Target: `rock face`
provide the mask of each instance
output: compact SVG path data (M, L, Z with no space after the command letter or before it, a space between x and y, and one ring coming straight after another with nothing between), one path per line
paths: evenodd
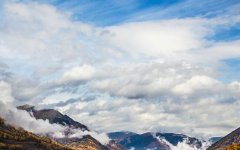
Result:
M218 141L209 147L207 150L224 150L228 147L234 147L232 146L239 147L240 147L239 144L240 146L240 128L239 128L235 130L229 134L222 138Z
M169 145L165 142L163 141L165 140L175 146L180 142L182 142L185 140L187 140L187 144L199 148L202 146L202 142L195 138L189 137L185 135L181 134L167 133L150 133L138 134L131 132L113 132L108 134L110 138L114 140L123 146L124 148L129 149L134 148L137 150L144 150L148 149L161 150L170 150L170 149ZM163 139L165 139L164 140L160 140Z
M76 121L75 121L68 116L66 115L64 115L57 111L53 109L49 109L37 110L34 109L34 106L28 105L24 105L22 106L21 106L16 107L20 110L24 110L29 112L30 113L37 119L49 120L50 123L60 124L64 126L68 126L72 128L82 129L80 130L84 131L89 131L88 127Z

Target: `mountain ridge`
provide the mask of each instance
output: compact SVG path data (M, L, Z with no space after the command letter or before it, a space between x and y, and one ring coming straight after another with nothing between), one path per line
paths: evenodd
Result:
M24 110L30 113L31 116L37 119L48 120L52 124L54 123L59 124L64 126L68 126L72 128L81 129L83 131L89 131L88 127L85 125L73 120L73 119L66 115L64 115L58 111L53 109L48 109L36 110L35 107L30 105L26 104L27 105L17 106L17 109L22 110Z
M109 137L119 143L127 149L134 148L138 150L149 149L153 148L156 150L160 150L164 149L165 150L169 150L170 148L170 146L163 140L165 140L174 146L177 146L177 144L185 141L189 146L194 147L201 148L202 144L201 141L196 138L187 136L183 134L167 133L163 133L155 132L157 133L149 132L138 134L133 132L125 131L121 131L119 132L112 132L108 133Z

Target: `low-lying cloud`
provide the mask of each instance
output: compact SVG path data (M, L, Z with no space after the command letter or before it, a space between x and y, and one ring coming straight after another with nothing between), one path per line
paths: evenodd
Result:
M48 120L36 119L32 117L29 113L23 110L19 110L13 105L15 100L14 99L11 94L11 88L9 84L1 80L0 85L0 91L2 91L0 97L0 116L4 118L6 122L17 127L21 127L28 131L38 134L47 135L51 136L55 138L62 138L66 137L65 132L69 128L58 124L50 124ZM98 133L94 131L83 131L79 129L71 129L72 134L66 136L73 137L81 138L85 135L90 135L98 140L103 144L108 144L109 140L108 136L104 133Z

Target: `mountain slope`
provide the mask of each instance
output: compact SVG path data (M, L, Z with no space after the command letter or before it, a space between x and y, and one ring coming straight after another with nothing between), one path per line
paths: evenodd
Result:
M14 126L8 125L5 122L0 116L0 150L125 150L118 145L113 141L112 141L106 146L104 146L99 142L95 139L88 135L84 136L80 139L81 138L69 138L57 139L57 141L51 139L47 137L37 135L27 131L21 128L15 128ZM61 142L62 144L58 143Z
M233 150L237 149L236 150L240 149L240 128L237 129L233 131L229 134L222 138L218 141L209 147L207 150L226 150L226 148L229 148L229 150Z
M0 150L14 149L21 150L75 150L69 147L65 146L64 146L60 144L55 141L48 138L47 137L39 136L30 132L28 132L23 129L18 129L10 125L7 125L1 117L0 120Z
M58 142L73 148L78 149L89 149L93 147L98 150L110 150L107 147L102 145L102 144L92 137L88 135L87 135L80 138L65 138L57 139Z

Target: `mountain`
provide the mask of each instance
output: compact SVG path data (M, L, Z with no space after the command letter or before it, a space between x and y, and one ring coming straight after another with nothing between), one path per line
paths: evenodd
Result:
M115 140L125 148L128 149L135 148L133 149L140 150L152 149L159 150L170 150L170 148L166 143L162 142L161 142L152 135L151 133L137 134L127 132L126 134L119 132L117 133L110 133L108 134L111 139ZM120 135L117 135L118 134Z
M167 133L156 133L156 135L158 138L167 140L168 142L175 146L180 142L184 142L184 140L186 140L186 144L197 147L197 148L201 148L202 146L202 142L196 138L187 136L183 134Z
M22 106L21 106L16 107L20 110L24 110L30 113L30 115L31 115L37 119L50 120L48 121L52 124L61 124L61 125L69 127L70 131L72 128L76 129L80 129L83 131L90 131L87 126L84 125L76 121L75 121L68 116L62 114L56 110L52 109L50 109L36 110L34 106L28 105L24 105ZM90 148L88 147L93 147L98 150L124 150L124 148L120 145L114 141L110 141L107 145L103 145L98 141L89 135L87 135L80 138L66 138L54 139L58 142L64 145L66 145L75 148L87 150Z
M103 145L95 139L89 135L85 136L81 138L67 138L69 137L58 139L54 139L61 144L75 148L81 148L86 149L88 148L83 146L90 146L100 150L118 150L131 149L133 148L137 150L144 150L148 149L161 150L170 150L170 145L177 146L178 143L182 142L186 142L189 146L194 147L201 148L202 144L201 141L195 138L187 136L182 134L168 133L154 133L146 132L148 133L139 134L132 132L112 132L107 134L111 140L107 145ZM72 119L68 116L62 114L56 110L52 109L35 110L34 106L28 105L24 105L16 107L21 110L24 110L28 112L37 119L49 120L50 123L54 123L69 127L69 129L73 128L77 128L83 131L89 131L88 127Z
M41 136L39 136L30 132L23 130L25 129L19 128L15 128L14 126L8 125L5 122L1 117L0 120L0 150L45 150L74 150L74 149L60 144L53 140L49 138Z
M187 144L200 148L202 145L201 141L195 138L189 137L185 135L181 134L167 133L150 133L138 134L131 132L110 132L112 133L108 133L109 138L113 139L114 140L123 146L124 148L129 149L133 148L139 150L153 149L156 150L170 150L170 148L168 144L166 143L168 142L173 145L175 146L180 142L184 142L182 141L186 140ZM167 142L163 141L166 140Z
M22 105L24 106L20 106L16 107L20 110L24 110L27 111L37 119L49 120L50 123L60 124L64 126L68 126L72 128L77 128L82 130L83 131L89 131L88 127L76 121L75 121L68 116L66 115L64 115L57 111L53 109L49 109L37 110L33 107L35 106L27 105Z
M122 150L124 149L119 149L118 145L111 143L114 141L110 142L107 146L104 146L99 142L95 139L88 135L84 136L81 139L77 138L71 138L57 139L57 141L54 140L47 137L42 136L34 134L25 130L22 128L17 128L11 125L6 124L4 120L0 116L0 150ZM61 142L62 144L59 143Z
M207 150L227 150L225 149L232 150L239 150L240 148L240 128L238 128L219 140L220 141L218 141L210 146Z

